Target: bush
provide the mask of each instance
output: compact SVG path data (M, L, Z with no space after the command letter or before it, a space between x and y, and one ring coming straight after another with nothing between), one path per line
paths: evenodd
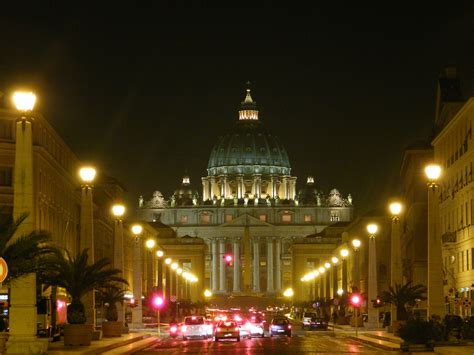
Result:
M414 344L424 344L431 343L435 341L440 340L442 336L442 329L441 325L436 323L432 321L424 321L419 318L413 318L408 320L405 324L400 327L399 333L401 338L406 342Z

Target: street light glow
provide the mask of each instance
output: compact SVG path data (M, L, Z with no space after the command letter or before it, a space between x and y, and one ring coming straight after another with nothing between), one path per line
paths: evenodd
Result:
M125 211L125 206L120 204L115 204L117 205L112 206L112 214L116 217L122 217L124 215Z
M283 294L286 297L293 297L294 293L293 289L291 288L289 288L285 290Z
M213 294L212 293L209 289L206 289L204 292L204 296L207 298L212 297Z
M155 245L155 240L153 239L148 239L146 242L146 247L149 249L153 249Z
M354 239L353 241L352 239L352 244L355 249L358 249L361 245L361 241L358 239Z
M391 214L396 217L399 216L402 210L402 204L399 202L392 202L391 204L390 202L389 209Z
M170 258L166 258L165 260L165 264L170 265L172 263L172 259Z
M333 264L337 264L339 261L340 260L336 257L334 255L331 259L331 260Z
M136 224L131 227L132 232L134 235L138 235L142 233L143 227L141 225L137 224Z
M86 183L91 183L94 179L96 174L96 170L92 167L83 167L79 170L79 174L82 181Z
M324 265L325 268L328 269L332 266L331 265L329 262L326 262Z
M441 168L439 165L435 164L431 164L425 167L425 173L427 177L429 180L434 182L438 180L441 174Z
M337 292L338 295L341 296L342 296L342 295L344 292L344 290L340 289L338 289Z
M347 249L342 249L340 252L340 254L342 258L346 258L349 254L349 250Z
M13 96L13 101L18 111L29 111L33 110L36 100L36 96L31 92L15 92Z
M171 268L174 270L175 270L179 267L177 263L175 262L171 264Z
M367 230L370 235L374 235L376 234L378 230L378 226L377 225L372 223L373 224L368 224L367 226Z
M178 268L176 271L178 275L182 274L183 270L182 268Z
M320 268L318 269L320 274L323 274L324 273L326 269L325 268L321 266L322 267L318 267Z
M158 250L156 253L156 255L159 259L160 258L164 256L164 252L162 250Z

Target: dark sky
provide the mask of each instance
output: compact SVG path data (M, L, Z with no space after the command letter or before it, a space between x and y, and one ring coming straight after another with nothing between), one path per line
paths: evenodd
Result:
M403 148L409 143L431 136L437 75L445 65L457 65L468 90L474 82L474 7L458 2L446 2L441 6L412 3L408 5L398 2L379 2L378 7L364 7L362 3L287 7L271 6L271 2L251 8L218 8L196 2L190 7L146 6L104 8L62 8L55 2L30 10L2 11L0 22L0 90L5 93L3 105L8 105L6 98L15 87L28 87L39 95L38 110L42 112L82 160L93 162L100 169L122 181L128 189L128 200L135 203L139 194L149 197L158 188L168 197L179 184L184 171L188 171L195 186L200 189L200 177L205 176L209 154L218 135L231 128L237 117L238 104L243 99L246 80L252 81L254 96L267 127L283 141L300 188L307 174L313 174L321 187L327 191L336 186L344 195L351 193L360 212L381 205L395 190Z

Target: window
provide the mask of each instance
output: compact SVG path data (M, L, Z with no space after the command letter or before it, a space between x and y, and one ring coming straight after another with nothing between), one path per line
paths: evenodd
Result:
M292 221L292 217L291 214L283 214L282 217L282 222L285 223L290 223Z
M10 167L0 167L0 186L12 186L12 168Z
M180 218L180 223L184 224L188 223L188 216L186 215L182 215Z
M210 220L210 215L206 214L202 214L201 217L201 223L204 224L209 224Z
M304 222L311 222L312 220L312 216L310 215L304 215Z
M225 216L225 220L226 224L227 222L231 222L233 218L233 216L229 214L226 214Z
M261 214L263 215L259 215L259 220L265 222L267 221L267 215L265 214Z
M339 216L339 212L335 211L331 211L330 220L330 221L335 222L339 221L340 220Z
M265 262L267 261L260 261L260 266L265 267L267 263Z

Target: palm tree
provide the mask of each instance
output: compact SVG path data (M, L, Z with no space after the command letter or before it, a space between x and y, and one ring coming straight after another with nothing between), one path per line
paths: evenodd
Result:
M394 288L390 286L388 291L384 291L381 296L381 299L383 302L395 305L397 312L397 320L407 320L409 315L406 306L414 306L418 300L425 300L427 299L425 295L428 289L423 285L419 284L412 286L410 281L404 285L396 284Z
M100 289L119 284L128 284L128 282L119 276L122 270L110 268L111 262L107 258L103 258L90 265L88 263L88 248L78 252L78 254L73 258L68 251L57 252L54 257L50 258L47 263L49 269L48 276L44 282L50 285L62 287L67 291L71 298L71 303L67 308L67 319L69 324L84 324L86 320L84 306L81 299L85 294L96 289Z
M110 287L100 289L98 296L97 301L102 303L106 307L106 311L105 318L109 321L118 321L117 303L123 303L123 300L126 293L126 290L119 285L110 285Z
M45 231L34 231L28 234L21 236L12 242L12 239L22 222L27 218L28 214L24 214L15 220L10 216L0 222L0 254L5 260L8 266L8 276L4 282L7 283L24 275L31 273L38 273L40 278L43 273L47 271L48 266L42 261L57 252L57 248L50 244L51 240L50 234Z

